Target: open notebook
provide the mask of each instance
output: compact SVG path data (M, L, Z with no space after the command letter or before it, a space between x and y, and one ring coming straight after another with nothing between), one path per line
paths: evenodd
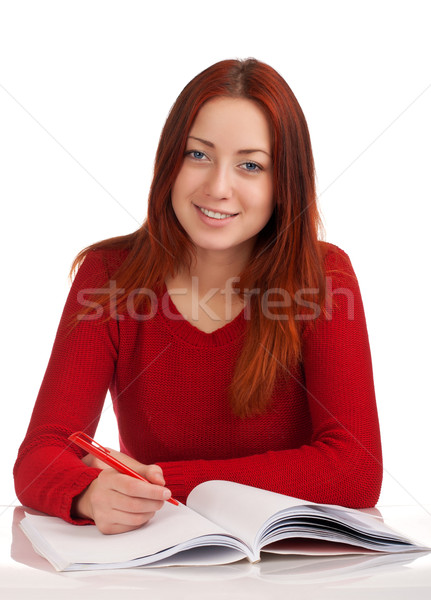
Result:
M261 553L325 555L384 552L397 553L429 549L386 526L380 518L361 511L332 505L318 504L227 481L208 481L197 486L188 497L187 505L174 506L166 502L150 522L134 531L113 535L102 535L95 526L75 526L55 517L27 514L20 524L36 551L47 559L59 571L128 568L149 565L153 566L226 564L246 558L252 562L260 561Z

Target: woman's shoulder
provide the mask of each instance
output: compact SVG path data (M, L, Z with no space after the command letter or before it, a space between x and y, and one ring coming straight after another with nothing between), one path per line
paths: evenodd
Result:
M324 241L319 241L319 245L322 257L324 262L325 270L328 273L338 271L354 274L352 264L349 255L342 249L335 244Z
M83 256L74 272L75 278L84 279L108 279L112 278L118 271L129 254L129 250L112 248L90 248Z
M349 256L345 251L334 244L323 241L319 242L323 260L327 285L330 279L332 289L339 286L355 289L359 286L358 280Z
M129 249L107 248L98 249L92 250L95 256L96 260L103 264L108 274L110 275L116 272L121 266L124 262L128 255L130 251Z
M324 260L325 264L340 263L345 263L350 261L348 254L342 249L335 244L324 241L319 241L319 246L322 256Z

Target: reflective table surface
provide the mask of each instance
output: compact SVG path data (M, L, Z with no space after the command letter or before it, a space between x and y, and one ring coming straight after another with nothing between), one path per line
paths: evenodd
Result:
M311 557L263 555L262 561L253 565L245 561L223 566L199 567L175 567L76 572L56 572L50 564L36 553L18 525L25 513L21 506L0 506L0 597L5 600L24 599L72 599L111 600L194 598L275 599L355 599L366 600L386 598L408 600L431 599L431 553L424 552L375 556ZM403 533L431 547L431 506L378 506L386 523Z

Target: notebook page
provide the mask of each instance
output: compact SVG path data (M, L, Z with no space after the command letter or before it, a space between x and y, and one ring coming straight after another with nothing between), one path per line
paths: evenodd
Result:
M129 561L139 557L151 555L164 549L184 543L193 538L205 535L222 534L226 533L222 528L212 523L200 515L195 513L184 505L174 506L166 502L162 509L158 511L152 520L141 528L136 530L114 535L104 535L94 526L78 526L67 523L57 517L32 515L27 514L22 523L25 533L25 521L30 522L44 540L43 555L47 556L49 552L60 564L87 563L120 563Z
M202 483L192 490L187 500L187 505L194 510L241 539L252 549L254 541L264 522L281 510L313 504L313 503L260 489L232 482L215 480Z

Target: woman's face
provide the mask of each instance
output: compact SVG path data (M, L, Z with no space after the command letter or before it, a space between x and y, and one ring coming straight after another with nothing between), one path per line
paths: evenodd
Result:
M217 251L235 250L246 256L250 253L256 237L269 220L274 209L271 146L271 132L265 115L257 104L248 99L223 97L210 100L202 106L189 132L184 160L171 192L172 204L176 216L198 250Z

